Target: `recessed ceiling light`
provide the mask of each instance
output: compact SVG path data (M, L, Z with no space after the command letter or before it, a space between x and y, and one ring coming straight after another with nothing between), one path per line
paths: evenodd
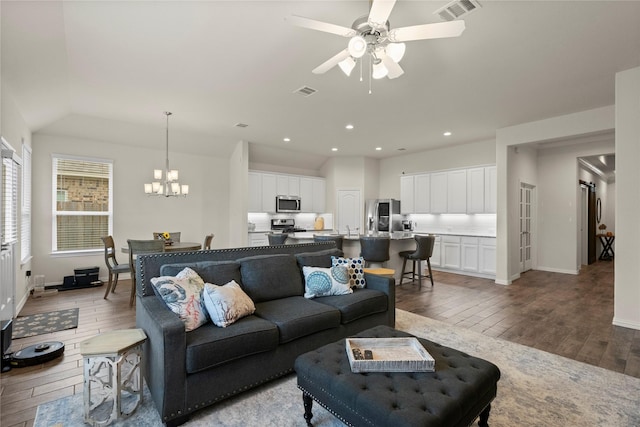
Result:
M334 147L331 149L331 150L335 152L336 151L338 151L338 148Z
M450 136L453 134L449 131L447 131L442 134L445 136Z
M377 151L381 151L382 149L382 147L376 147L375 150Z
M354 129L354 125L352 124L348 124L344 127L348 130L350 130Z
M282 141L286 142L290 142L291 140L290 138L286 137L282 139L284 140Z

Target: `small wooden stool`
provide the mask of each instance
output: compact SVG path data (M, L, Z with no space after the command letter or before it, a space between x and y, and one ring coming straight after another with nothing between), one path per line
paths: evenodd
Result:
M143 382L142 377L142 344L147 339L143 329L127 329L107 332L84 341L80 343L80 351L83 357L84 373L84 421L93 426L104 426L110 424L118 419L124 419L132 415L142 401Z

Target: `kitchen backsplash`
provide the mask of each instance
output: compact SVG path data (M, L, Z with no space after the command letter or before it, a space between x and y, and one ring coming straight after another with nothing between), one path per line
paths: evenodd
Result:
M496 214L476 214L472 215L454 214L442 214L438 215L424 214L414 214L406 216L414 222L414 232L433 233L465 233L492 236L496 236Z
M270 231L271 225L271 219L290 218L294 218L296 227L302 228L313 231L315 219L319 216L324 217L324 229L329 230L333 229L333 214L329 213L324 213L319 215L312 213L282 214L254 213L248 213L248 222L255 224L255 231Z

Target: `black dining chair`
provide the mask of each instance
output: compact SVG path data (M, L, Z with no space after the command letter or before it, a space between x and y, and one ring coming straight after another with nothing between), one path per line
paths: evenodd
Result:
M414 238L416 241L416 247L415 251L403 251L399 252L399 256L403 258L403 263L402 272L400 278L400 286L406 274L407 275L411 275L412 281L414 284L417 277L419 288L421 289L422 278L429 278L432 286L434 285L430 262L430 258L432 255L435 243L435 235L415 235ZM429 273L428 275L422 275L421 268L421 261L426 261ZM412 271L404 273L405 271L407 260L411 260L413 264L412 267ZM417 276L416 275L416 262L418 265L417 272Z
M129 255L129 263L132 279L132 284L130 300L130 306L132 306L135 299L136 288L135 259L135 255L163 252L165 251L165 245L163 240L156 239L150 240L138 240L128 239Z
M108 284L105 292L104 299L107 299L109 292L115 292L120 272L121 273L127 273L131 271L129 264L118 264L115 254L116 250L114 240L112 236L106 236L101 238L104 244L104 252L105 262L109 272Z
M214 237L214 235L213 233L205 236L204 242L203 245L203 250L210 250L211 248L211 244Z
M333 241L335 242L337 249L342 250L343 248L343 244L344 236L340 235L315 235L313 236L314 242L318 242Z

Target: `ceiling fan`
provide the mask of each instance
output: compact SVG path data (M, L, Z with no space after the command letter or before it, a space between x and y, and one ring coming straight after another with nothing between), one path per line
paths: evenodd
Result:
M347 47L311 71L316 74L322 74L338 65L348 77L356 64L357 60L368 54L371 62L370 69L370 77L377 79L385 77L392 79L401 76L404 72L398 63L403 57L406 47L404 42L408 41L452 37L460 36L466 27L462 20L411 26L391 29L389 25L388 18L397 0L371 0L369 14L356 19L350 28L293 15L289 19L292 24L301 27L338 35L349 39Z

